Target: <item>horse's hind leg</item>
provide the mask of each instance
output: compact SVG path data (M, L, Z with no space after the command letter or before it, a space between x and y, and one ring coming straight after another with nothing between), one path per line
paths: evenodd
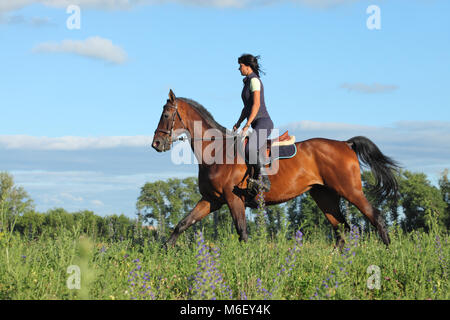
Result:
M362 189L358 190L353 189L348 195L344 195L346 199L357 207L368 219L371 223L378 231L383 241L386 245L390 245L390 239L382 216L381 215L380 211L371 205L363 193Z
M344 224L344 229L346 232L350 230L350 228L343 215L340 208L340 196L333 190L327 187L319 185L315 185L310 191L310 194L329 221L332 225L336 236L336 247L341 250L345 243L344 239L341 234L339 228L339 224Z
M167 242L168 245L174 246L177 239L181 233L185 231L189 227L202 219L210 213L215 211L219 209L223 205L216 202L211 202L202 198L191 211L188 215L179 222L175 228L171 236Z

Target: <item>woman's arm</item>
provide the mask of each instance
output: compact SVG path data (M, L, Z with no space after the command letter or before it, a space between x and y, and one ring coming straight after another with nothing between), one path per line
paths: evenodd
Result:
M236 124L238 128L239 126L240 128L240 125L245 118L246 118L245 115L245 108L243 108L239 119Z
M242 122L245 118L245 108L243 108L239 119L233 127L233 130L236 131L240 126Z

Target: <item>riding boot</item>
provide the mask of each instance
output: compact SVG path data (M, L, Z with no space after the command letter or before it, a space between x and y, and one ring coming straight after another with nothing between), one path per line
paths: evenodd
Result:
M257 167L258 167L257 171L259 171L257 176L255 177L259 177L259 174L261 174L262 186L262 188L264 192L268 192L269 191L271 186L270 181L263 167L264 165L259 162L258 161Z
M258 184L259 176L261 173L263 165L258 158L257 162L254 166L254 171L253 178L249 178L249 189L253 189L253 191L255 194L259 192L258 188ZM270 181L266 174L262 174L262 190L267 193L270 189Z

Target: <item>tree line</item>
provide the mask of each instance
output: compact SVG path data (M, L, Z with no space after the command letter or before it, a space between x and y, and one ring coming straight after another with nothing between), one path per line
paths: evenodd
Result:
M116 240L133 239L140 242L146 239L154 239L164 241L178 222L192 209L200 198L197 177L181 179L177 178L146 183L141 189L136 204L136 218L115 214L103 217L87 210L71 213L62 208L55 208L42 213L35 210L33 201L22 187L16 186L12 175L3 171L0 175L0 233L13 231L31 239L44 235L55 237L63 230L82 232L97 238ZM402 170L395 175L399 184L399 197L395 199L378 199L372 196L373 176L368 170L361 173L364 191L369 201L383 212L387 225L397 225L407 232L422 230L427 232L432 220L442 229L450 230L450 186L447 169L442 173L437 186L433 185L425 174ZM306 232L317 231L331 237L331 226L310 195L306 193L283 204L266 207L264 215L258 215L256 210L247 209L247 221L249 234L264 226L269 236L274 236L281 232L293 233L300 228ZM202 229L206 237L216 238L226 234L235 233L231 216L228 208L225 204L222 208L211 214L193 226L194 232L188 233L192 236L197 229ZM361 213L351 204L342 199L341 208L348 222L370 231L371 226Z

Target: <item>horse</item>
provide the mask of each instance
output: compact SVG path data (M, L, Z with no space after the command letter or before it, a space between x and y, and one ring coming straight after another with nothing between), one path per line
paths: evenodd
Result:
M368 201L363 192L361 179L360 162L370 168L376 180L375 193L378 197L386 197L397 196L398 185L393 172L399 168L396 162L383 154L375 144L366 137L358 136L345 141L317 138L295 142L298 151L292 158L279 160L277 174L269 176L271 189L263 194L266 206L283 203L308 191L332 226L336 239L335 247L343 248L345 241L339 229L340 225L344 224L344 232L348 232L350 228L340 208L340 199L344 198L357 207L376 229L385 245L389 246L390 240L381 212ZM231 163L226 161L209 163L201 161L202 153L214 143L225 148L232 136L227 129L216 122L208 110L194 100L178 97L170 89L169 98L163 108L160 120L153 137L152 146L158 152L169 151L175 139L184 140L180 137L184 132L197 159L199 168L198 183L201 198L191 211L176 226L166 244L174 246L179 235L194 224L226 204L230 211L240 241L247 241L248 237L245 213L246 207L255 207L242 192L236 192L237 186L245 184L248 167L244 161L235 161ZM213 139L194 136L196 126L204 132L210 129L218 131L221 137ZM223 158L230 157L229 153L223 153ZM239 159L239 153L232 155Z

